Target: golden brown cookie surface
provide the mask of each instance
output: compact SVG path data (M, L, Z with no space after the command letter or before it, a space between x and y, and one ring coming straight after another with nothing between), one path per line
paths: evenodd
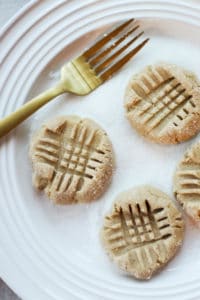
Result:
M168 64L156 64L158 65L149 66L140 73L134 76L130 81L127 87L125 95L125 104L126 115L131 124L140 134L157 143L172 144L178 143L187 140L196 134L200 129L200 90L199 83L195 75L177 66Z
M174 178L174 193L176 198L180 203L183 207L187 214L196 222L200 225L200 142L198 142L189 149L184 155L177 167Z
M104 192L110 181L112 175L113 163L113 153L111 143L107 135L94 121L87 119L82 119L76 116L70 116L66 117L58 117L45 124L32 139L30 150L30 156L32 161L33 171L33 183L36 188L45 191L46 195L56 203L62 204L80 202L87 202L98 198Z
M103 228L101 232L101 236L104 247L111 258L118 266L135 277L141 279L148 279L158 270L163 266L175 255L183 240L184 226L181 214L167 195L152 187L148 186L142 186L120 194L114 202L111 212L105 216Z

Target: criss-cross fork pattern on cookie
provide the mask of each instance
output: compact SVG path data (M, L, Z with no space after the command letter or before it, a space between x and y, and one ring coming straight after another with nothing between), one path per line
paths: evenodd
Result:
M106 228L108 232L109 241L110 245L110 249L114 252L115 255L121 255L131 250L156 243L156 242L165 240L171 237L172 233L167 215L162 207L152 210L148 201L149 200L145 200L145 208L146 212L142 211L140 205L136 203L137 214L133 213L134 209L130 203L125 211L122 207L111 217L107 216L109 224ZM111 220L114 216L114 218L111 222ZM164 247L164 244L161 245Z
M36 147L36 151L35 155L39 158L41 162L46 164L52 167L51 187L56 190L62 192L67 190L72 182L74 182L77 191L81 189L85 179L91 180L94 176L96 172L96 168L103 163L103 157L105 154L97 144L96 137L96 130L89 130L85 125L75 124L70 132L64 128L61 134L59 134L49 129L46 130L44 136L40 138Z
M200 215L199 210L200 212L200 146L199 142L191 147L192 148L187 151L178 166L175 175L175 187L174 191L177 198L184 207L189 210L195 207L195 210L198 216Z
M179 177L179 183L180 187L178 191L179 194L188 197L189 202L191 196L195 196L195 202L200 201L200 174L199 165L194 166L196 165L195 164L190 167L192 169L184 169L184 164L181 165L182 169L177 172L177 176Z
M102 230L102 241L107 252L113 261L123 270L140 279L148 279L162 266L166 264L174 255L181 243L183 236L183 222L181 215L168 197L160 191L148 186L144 186L133 190L133 189L119 195L113 205L111 212L105 216L104 223Z
M138 110L138 117L140 117L140 121L142 125L148 126L149 130L160 129L164 127L171 121L172 121L173 126L177 127L183 119L184 119L188 116L190 112L194 110L195 105L192 99L192 95L188 94L186 89L178 79L163 67L159 66L149 68L148 72L141 74L139 78L133 80L132 88L138 96L138 102L128 108L128 112L130 113L136 109Z

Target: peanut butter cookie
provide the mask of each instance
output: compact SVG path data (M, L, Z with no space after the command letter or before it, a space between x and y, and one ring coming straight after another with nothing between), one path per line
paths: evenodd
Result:
M174 180L174 193L176 198L180 203L187 214L196 222L200 225L200 141L198 143L192 146L185 154L178 165L175 173Z
M37 189L45 191L46 195L56 203L62 204L93 201L98 198L106 189L111 179L113 167L113 153L111 143L107 135L94 121L87 119L82 119L76 116L69 116L65 117L58 117L43 125L43 126L33 138L30 147L30 153L33 169L33 184Z
M111 258L119 267L139 279L148 279L157 271L162 267L175 255L183 240L184 226L181 214L167 195L160 191L150 186L143 186L122 193L118 196L113 205L110 213L105 216L103 228L101 232L101 236L104 247Z
M168 64L157 64L159 65L149 66L139 74L135 75L130 81L127 87L125 95L125 105L126 115L131 124L140 134L157 143L170 144L180 143L194 136L200 129L200 85L195 75L177 66Z

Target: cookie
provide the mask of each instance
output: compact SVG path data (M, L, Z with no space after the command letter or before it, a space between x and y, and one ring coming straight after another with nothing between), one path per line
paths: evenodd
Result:
M62 204L82 202L88 202L97 199L106 189L111 179L113 168L113 153L111 143L105 131L98 126L95 122L89 119L82 119L76 116L58 117L44 124L32 139L30 149L30 157L32 162L33 172L33 185L40 190L44 190L45 194L56 203Z
M102 242L107 252L111 258L119 267L138 279L149 279L157 271L162 267L175 255L183 240L184 229L184 225L181 214L167 195L160 191L150 186L143 186L129 190L120 194L116 199L113 205L110 213L105 216L103 228L101 232L101 236Z
M182 206L186 213L200 226L200 141L198 143L192 146L184 155L177 167L174 178L174 193L176 198Z
M142 72L136 75L130 80L125 93L125 104L126 116L132 125L140 134L157 143L170 144L174 144L182 142L192 137L200 131L200 88L199 83L195 75L177 66L168 64L158 64L156 65L146 67Z

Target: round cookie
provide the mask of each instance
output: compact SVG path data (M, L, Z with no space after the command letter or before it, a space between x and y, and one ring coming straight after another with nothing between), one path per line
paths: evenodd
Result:
M195 75L175 65L167 64L159 64L146 67L142 72L132 77L126 89L124 106L126 111L126 116L132 125L140 134L157 143L170 144L175 144L187 140L196 134L200 129L200 85Z
M113 153L111 143L105 131L98 126L95 122L89 119L82 119L76 116L58 117L44 124L32 139L30 147L30 157L32 162L33 172L33 184L36 188L45 192L48 197L56 203L62 204L82 202L88 202L97 199L106 189L111 179L113 168Z
M167 263L175 254L182 243L184 231L184 225L181 214L167 195L160 191L150 186L142 186L137 188L129 190L120 194L116 199L113 205L110 213L105 216L104 223L101 233L101 238L106 251L114 262L122 269L139 279L149 279L157 271Z
M174 179L174 193L176 198L180 203L188 215L196 222L200 225L200 141L194 145L186 152L176 168Z

